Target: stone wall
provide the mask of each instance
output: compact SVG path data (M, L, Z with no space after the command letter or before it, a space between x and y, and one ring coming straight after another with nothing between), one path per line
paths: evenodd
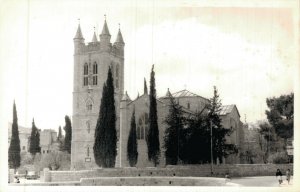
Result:
M207 177L211 176L211 170L210 165L184 165L180 166L168 166L165 168L125 168L103 169L99 169L79 171L50 171L44 170L45 177L45 182L77 181L80 181L81 178L111 177L159 177L163 176L170 177L176 176L177 177ZM272 164L238 164L234 165L214 165L213 167L214 177L224 177L227 171L231 177L256 176L273 176L278 168L285 174L285 170L290 169L293 174L293 164L282 164L278 165Z
M80 185L83 186L94 186L92 185L99 186L222 186L226 184L226 183L224 178L214 178L196 177L198 178L192 177L138 177L106 177L98 178L100 177L96 178L91 178L81 179Z

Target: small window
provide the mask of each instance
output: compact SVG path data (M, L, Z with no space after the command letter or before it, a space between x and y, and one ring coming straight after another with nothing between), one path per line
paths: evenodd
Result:
M93 103L92 99L89 98L86 102L86 110L88 111L92 111L93 109Z
M90 153L90 149L91 148L87 147L87 157L89 157Z
M98 74L98 69L96 61L93 65L93 74Z
M88 76L84 77L84 86L87 86L88 84L88 77L86 77Z
M84 65L84 75L88 75L88 64L86 62Z
M88 65L86 62L84 65L84 74L83 81L83 85L86 86L88 85Z
M93 79L92 77L93 81L93 85L97 85L97 78L98 70L98 66L96 62L94 62L93 67Z
M22 150L25 150L25 146L24 147L23 145Z
M94 75L93 78L93 85L97 85L97 75Z
M88 133L90 133L90 122L88 120L86 123Z
M43 150L43 154L45 154L45 150Z
M116 65L115 76L115 87L118 88L119 88L119 65Z

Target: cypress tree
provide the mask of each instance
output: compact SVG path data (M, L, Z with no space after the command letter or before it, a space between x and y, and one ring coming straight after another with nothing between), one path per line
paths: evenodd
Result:
M127 146L127 158L131 167L134 167L136 165L138 156L137 145L136 125L135 118L135 111L133 111L131 119L131 128L129 134Z
M29 152L33 155L37 154L35 153L40 153L40 143L39 132L35 124L34 120L33 118L32 127L30 139L30 143Z
M169 112L168 116L166 118L165 122L167 125L167 127L165 131L164 140L165 155L166 159L166 164L174 165L178 164L180 147L183 144L180 137L182 132L183 127L181 106L177 103L176 103L174 98L170 95L169 97L170 101Z
M64 126L65 133L64 148L64 150L68 152L69 153L71 153L71 146L72 134L72 130L71 121L69 117L69 116L66 115L65 118L65 128Z
M116 148L117 141L116 128L116 113L115 109L114 90L113 79L112 74L110 66L109 68L106 82L103 87L100 109L95 131L95 140L93 148L94 152L95 161L98 166L107 167L115 167L115 161L117 153Z
M20 143L18 127L17 118L17 114L15 102L14 101L13 108L13 117L12 132L10 144L8 152L8 159L9 167L12 168L17 169L20 165L21 160L20 153Z
M147 137L148 157L149 161L152 161L155 167L159 164L160 150L159 133L157 119L157 109L156 96L155 79L154 64L152 67L150 78L150 93L149 97L150 101L149 116L149 129Z

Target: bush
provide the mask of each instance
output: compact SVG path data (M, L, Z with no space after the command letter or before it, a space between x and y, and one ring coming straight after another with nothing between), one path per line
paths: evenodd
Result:
M68 152L63 152L60 151L56 152L52 152L48 154L43 155L40 161L39 166L41 170L44 168L48 168L51 170L69 170L70 168L70 154L66 153Z
M33 164L33 156L29 153L25 152L21 152L21 166L23 166L29 164Z
M272 154L268 157L268 161L269 163L280 164L284 164L289 162L288 156L286 152L279 152Z

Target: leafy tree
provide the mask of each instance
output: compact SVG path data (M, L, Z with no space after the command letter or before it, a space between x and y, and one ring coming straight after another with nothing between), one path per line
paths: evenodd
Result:
M129 134L127 148L127 158L131 167L134 167L136 165L138 156L137 145L136 125L135 118L135 111L133 111L131 119L131 128Z
M71 121L69 117L69 116L66 115L65 118L65 124L64 128L65 134L64 147L64 151L67 151L70 155L71 151L71 146L72 134L72 130Z
M30 143L29 152L33 155L37 154L35 153L39 153L41 152L40 143L40 136L39 131L36 126L34 120L33 118L32 127L30 139Z
M285 140L293 137L293 129L294 109L294 93L292 93L288 95L282 95L279 97L267 98L266 101L269 110L266 110L267 119L274 128L277 135Z
M156 166L159 164L160 150L159 133L157 119L157 109L156 96L155 79L154 64L152 67L150 78L150 93L149 98L150 102L149 115L149 130L148 132L146 142L147 140L148 154L148 159L153 162L154 166Z
M213 148L213 157L215 162L218 158L221 164L222 163L222 159L230 154L234 153L238 153L236 147L232 144L226 144L226 136L229 136L232 132L232 130L230 129L223 128L221 123L221 119L219 115L219 113L221 110L221 105L222 107L221 101L219 98L218 92L216 87L214 85L214 94L212 98L210 100L209 111L208 118L209 122L208 124L213 127L212 128Z
M17 116L16 105L14 101L13 108L13 117L12 132L10 144L8 152L8 159L9 167L12 168L17 169L20 165L21 160L20 153L20 143L18 127L17 118Z
M181 106L177 103L176 103L174 98L170 95L169 97L170 101L169 111L168 115L165 120L165 122L167 125L167 127L165 131L164 140L165 155L166 159L166 164L174 165L178 164L179 156L181 156L180 151L184 151L182 149L183 141L181 135L182 137L183 131L183 118Z
M117 155L116 146L117 139L116 130L116 114L115 107L114 92L113 79L112 75L111 68L109 68L106 82L103 87L100 109L97 123L95 131L95 140L93 148L94 152L95 161L98 166L107 167L114 167L115 165L116 153Z
M267 162L268 157L273 154L284 150L284 142L282 138L278 137L275 130L273 126L266 122L259 124L259 133L263 138L266 144L266 146L264 149L264 161Z

